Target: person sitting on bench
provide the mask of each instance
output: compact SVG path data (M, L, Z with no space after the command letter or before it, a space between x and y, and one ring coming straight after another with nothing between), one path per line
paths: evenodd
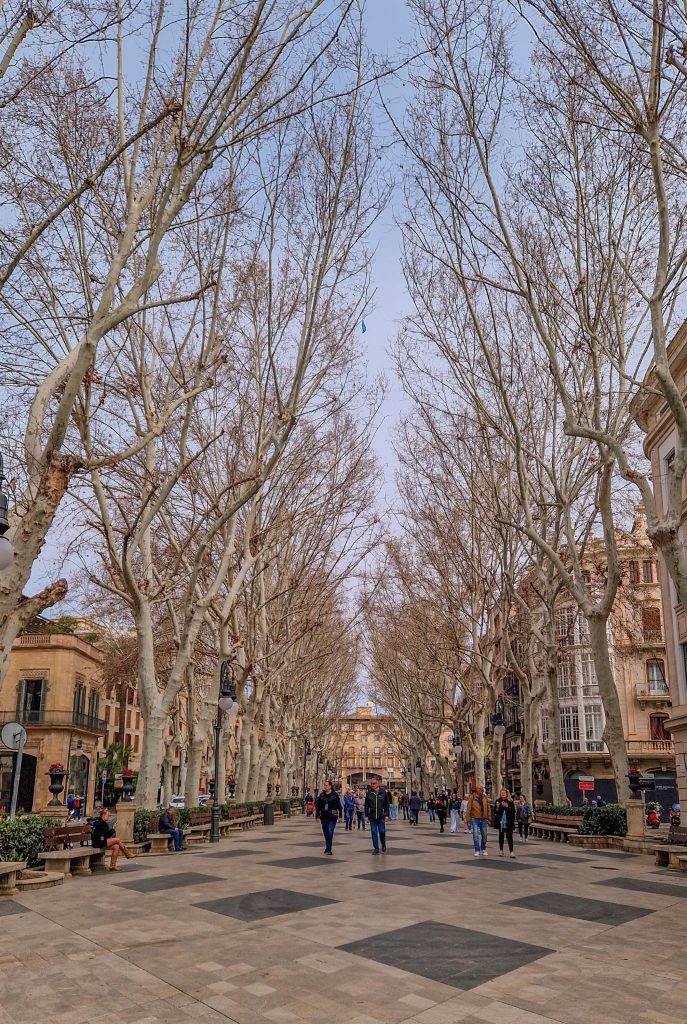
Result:
M183 829L176 827L175 816L175 808L170 806L161 815L159 821L159 832L165 834L173 835L175 851L180 851L184 849L184 842Z
M97 849L110 850L111 854L110 871L117 871L117 860L121 851L127 859L133 859L136 855L131 853L120 839L115 836L115 829L109 824L110 810L104 809L99 812L99 817L93 826L91 839L93 847Z

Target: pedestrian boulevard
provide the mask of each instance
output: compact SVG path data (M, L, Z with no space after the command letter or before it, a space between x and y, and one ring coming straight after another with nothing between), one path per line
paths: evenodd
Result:
M542 841L515 845L517 860L501 859L491 832L487 859L474 858L469 835L440 834L437 825L390 822L387 854L372 856L369 832L336 830L332 857L324 857L319 824L299 817L175 855L145 857L123 864L120 872L75 878L59 887L0 900L0 1024L185 1024L189 1022L255 1024L536 1024L683 1024L687 1018L686 986L687 882L678 874L655 868L650 858L606 851L588 852Z

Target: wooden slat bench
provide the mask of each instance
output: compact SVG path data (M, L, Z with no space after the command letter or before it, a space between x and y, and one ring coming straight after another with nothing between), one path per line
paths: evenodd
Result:
M577 828L569 828L562 826L539 822L534 821L530 823L529 832L536 838L543 838L551 841L560 842L567 842L569 835L577 833Z
M202 843L208 841L211 829L211 812L203 811L198 812L190 812L189 817L189 829L184 834L185 842L190 843Z
M75 875L91 875L93 867L104 867L107 851L93 848L90 844L92 827L85 825L74 827L62 827L47 828L43 830L45 846L49 849L39 855L39 860L43 861L46 867L63 874L66 880Z
M243 815L230 816L228 820L228 831L241 831L252 828L263 822L264 818L262 814L252 815Z
M18 875L27 867L27 861L14 861L6 862L0 861L0 896L10 896L15 895L18 891L16 884Z
M666 867L681 868L680 858L684 858L687 862L687 827L679 826L671 826L665 841L652 847L657 865Z

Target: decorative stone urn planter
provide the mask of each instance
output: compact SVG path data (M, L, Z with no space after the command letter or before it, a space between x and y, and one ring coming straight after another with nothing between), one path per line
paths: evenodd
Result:
M53 794L53 798L47 805L51 807L56 806L62 807L62 802L58 799L59 795L64 789L64 780L68 773L65 769L50 769L47 773L50 778L49 791Z

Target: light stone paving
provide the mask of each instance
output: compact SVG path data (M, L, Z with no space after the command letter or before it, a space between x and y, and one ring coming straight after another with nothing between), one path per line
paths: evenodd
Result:
M496 869L474 858L467 834L438 836L438 826L391 824L388 842L412 837L408 856L371 856L370 833L336 831L333 858L317 858L318 823L296 819L177 855L139 858L116 873L74 879L62 886L11 898L13 913L0 914L0 1024L179 1024L234 1021L238 1024L683 1024L687 1021L687 882L673 872L657 874L650 857L600 856L539 841L516 846L517 861L531 870ZM556 894L562 895L566 917L556 913ZM274 865L282 859L302 863L302 867ZM490 857L499 855L490 836ZM273 898L274 916L266 916Z

